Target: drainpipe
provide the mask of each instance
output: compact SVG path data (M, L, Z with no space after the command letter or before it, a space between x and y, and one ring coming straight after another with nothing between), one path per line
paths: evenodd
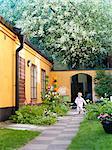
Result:
M18 40L19 38L20 45L16 50L16 69L15 67L16 71L16 81L15 86L16 84L15 95L15 110L16 112L19 108L19 73L18 75L19 71L19 52L23 49L24 41L24 35L21 34L21 29L17 28L15 28L13 29L17 32Z

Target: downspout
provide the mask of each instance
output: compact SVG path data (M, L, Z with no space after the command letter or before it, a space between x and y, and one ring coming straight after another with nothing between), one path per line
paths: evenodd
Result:
M21 34L21 29L15 28L14 29L17 33L18 38L20 43L20 45L16 50L16 66L15 71L16 69L16 75L15 73L16 77L16 81L15 86L16 87L15 92L15 110L16 112L19 108L19 52L23 49L24 41L24 35Z

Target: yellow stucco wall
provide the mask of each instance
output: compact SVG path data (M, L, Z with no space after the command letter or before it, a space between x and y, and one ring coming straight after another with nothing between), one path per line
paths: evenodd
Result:
M50 80L51 84L54 78L55 79L57 80L58 88L63 87L67 88L66 89L66 96L67 94L70 98L71 100L71 77L74 75L82 73L85 74L90 75L92 78L92 93L93 99L95 99L95 95L94 88L95 84L94 86L94 79L96 75L96 71L94 70L75 70L73 71L51 71L50 76ZM107 72L111 72L112 74L112 70L107 70Z
M15 94L14 83L15 85L14 80L14 72L15 64L15 60L13 56L14 56L14 49L16 48L15 44L16 36L10 31L1 24L0 25L0 107L7 107L14 106L15 104Z
M15 106L15 61L16 55L15 57L17 47L19 47L19 42L17 36L6 27L2 24L0 22L0 108L6 107L10 107ZM25 68L26 68L25 72L26 76L25 85L25 92L27 102L29 102L31 98L30 93L30 67L27 66L27 61L30 60L33 64L37 65L37 95L37 102L41 102L41 69L43 69L46 71L46 75L50 76L49 75L52 65L51 63L42 56L36 52L30 47L26 44L24 44L24 49L21 50L19 55L23 58L25 58Z

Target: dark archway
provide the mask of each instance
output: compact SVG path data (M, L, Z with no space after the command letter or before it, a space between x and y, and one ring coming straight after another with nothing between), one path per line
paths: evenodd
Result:
M90 75L81 73L79 74L73 75L71 78L71 102L73 103L76 97L77 97L77 93L80 92L82 92L84 99L88 99L92 100L92 77Z

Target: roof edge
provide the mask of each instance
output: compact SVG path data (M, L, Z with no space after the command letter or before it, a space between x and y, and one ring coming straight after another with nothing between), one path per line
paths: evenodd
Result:
M0 23L1 23L12 32L17 35L19 35L21 33L21 29L19 28L17 28L12 25L1 16L0 17ZM39 49L38 49L27 39L25 39L25 43L29 46L35 51L47 60L52 64L53 64L53 61L49 59L49 58L39 51Z
M46 56L37 49L39 48L37 48L27 39L26 38L24 43L26 44L39 54L51 63L53 64L53 61L51 60Z

